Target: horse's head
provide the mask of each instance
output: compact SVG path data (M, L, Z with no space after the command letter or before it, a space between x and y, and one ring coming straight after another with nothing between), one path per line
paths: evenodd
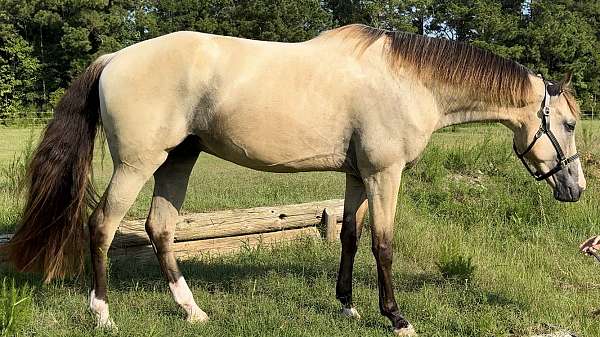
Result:
M514 148L516 153L530 173L538 180L545 180L554 189L554 196L557 200L573 202L578 200L586 186L586 182L576 148L575 141L575 128L578 117L578 105L568 90L571 77L569 73L560 83L546 82L543 97L537 113L530 113L523 117L520 127L515 130L514 141Z

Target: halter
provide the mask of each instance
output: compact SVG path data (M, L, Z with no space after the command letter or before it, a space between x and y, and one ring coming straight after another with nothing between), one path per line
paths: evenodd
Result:
M532 176L538 181L546 179L567 167L567 165L579 158L579 154L577 153L570 157L566 157L559 143L550 128L550 107L549 109L550 97L547 86L549 84L545 81L545 88L544 99L541 107L538 113L541 112L541 125L539 129L536 133L533 140L524 152L520 153L518 151L515 143L513 141L513 149L515 153ZM557 154L558 164L551 170L545 173L536 170L534 171L528 164L525 159L525 155L530 152L536 143L544 134L547 135Z

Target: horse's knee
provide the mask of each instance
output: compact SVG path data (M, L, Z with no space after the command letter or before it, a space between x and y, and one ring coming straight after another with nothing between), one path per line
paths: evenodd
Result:
M391 243L387 242L374 242L372 246L372 251L378 262L384 265L391 265L393 260L393 249Z
M355 253L358 244L359 236L356 224L356 218L353 216L345 216L343 220L343 224L341 232L340 237L344 250L354 251Z

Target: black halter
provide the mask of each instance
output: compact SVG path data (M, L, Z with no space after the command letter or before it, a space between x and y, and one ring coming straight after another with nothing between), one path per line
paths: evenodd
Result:
M559 143L550 128L550 110L549 106L550 96L548 92L547 83L545 85L545 90L544 99L540 110L541 114L541 125L539 129L536 133L533 140L524 152L520 153L518 151L515 143L513 141L513 148L515 153L522 162L531 175L538 181L543 180L566 168L568 164L579 158L579 154L577 153L570 157L566 157ZM547 135L557 154L558 164L551 170L545 173L532 169L525 160L525 155L530 152L536 143L544 134Z

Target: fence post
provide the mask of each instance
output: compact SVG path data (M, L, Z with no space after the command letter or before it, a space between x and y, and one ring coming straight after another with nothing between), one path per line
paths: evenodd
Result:
M328 208L324 208L322 215L322 222L326 229L325 234L327 242L333 242L337 241L337 224L336 215L333 211Z

